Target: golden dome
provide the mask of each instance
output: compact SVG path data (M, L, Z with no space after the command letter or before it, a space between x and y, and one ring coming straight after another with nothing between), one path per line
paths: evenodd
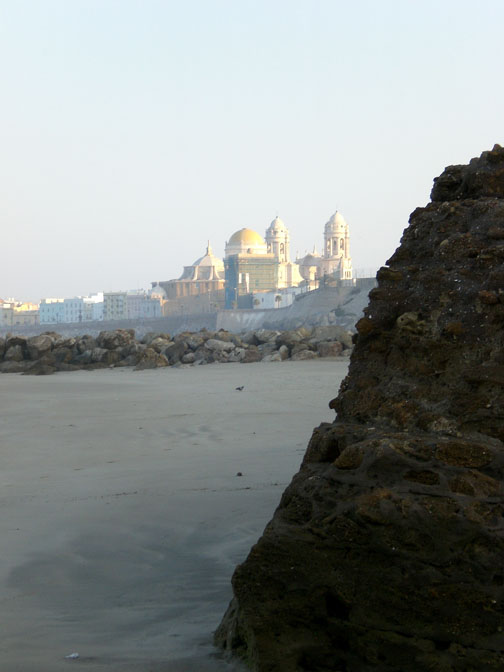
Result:
M232 235L228 242L228 245L234 245L246 247L253 247L259 245L265 245L265 241L258 233L253 230L247 228L243 228Z

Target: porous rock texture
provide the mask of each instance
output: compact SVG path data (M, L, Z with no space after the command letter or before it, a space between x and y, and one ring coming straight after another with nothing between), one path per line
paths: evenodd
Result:
M450 166L435 181L430 204L413 212L399 248L378 274L378 287L372 291L365 315L357 324L358 333L348 375L330 406L337 411L337 420L315 428L300 471L293 479L263 535L233 577L234 598L216 634L217 644L243 657L253 669L262 672L493 672L504 670L504 501L502 493L504 450L504 149L497 146L466 166Z

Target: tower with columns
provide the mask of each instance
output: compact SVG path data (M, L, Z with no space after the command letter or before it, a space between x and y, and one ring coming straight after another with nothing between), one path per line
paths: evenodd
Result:
M290 262L290 235L288 230L283 221L277 216L276 216L266 231L265 239L267 244L267 248L268 252L273 253L278 261L281 263L286 263Z

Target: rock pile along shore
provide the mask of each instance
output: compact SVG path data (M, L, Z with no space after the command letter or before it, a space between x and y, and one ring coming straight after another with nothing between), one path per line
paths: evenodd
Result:
M216 634L216 644L245 658L252 669L261 672L492 672L504 670L504 376L504 149L497 146L466 166L450 166L435 180L430 204L413 212L399 248L378 274L378 287L370 292L370 304L357 325L358 334L347 377L330 405L337 413L337 419L314 430L301 469L285 492L271 522L233 578L234 598Z
M263 329L247 332L240 335L221 330L216 332L204 330L196 333L184 332L176 335L173 339L167 333L148 333L138 342L133 330L102 331L96 338L86 335L76 338L66 338L54 332L48 332L28 338L15 335L0 340L0 373L50 374L59 371L131 366L138 370L178 365L198 365L216 362L237 362L241 363L295 361L324 357L348 356L352 348L352 335L341 327L332 325L281 332Z

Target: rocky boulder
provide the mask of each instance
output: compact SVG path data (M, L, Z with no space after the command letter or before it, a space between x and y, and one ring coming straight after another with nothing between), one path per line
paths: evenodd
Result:
M135 333L133 329L124 330L122 329L118 329L113 331L101 331L96 339L96 345L101 348L104 348L109 350L113 350L117 348L126 346L132 343L135 339Z
M68 347L59 347L54 349L52 353L53 358L56 364L66 363L70 362L73 356L73 350Z
M26 345L26 340L27 340L24 336L8 334L5 340L5 347L7 351L10 347L17 346L21 346L25 351Z
M53 345L54 349L63 348L72 348L76 345L77 339L73 337L67 338L62 337L56 334L53 337ZM52 334L47 334L50 335Z
M271 342L275 342L276 338L280 333L279 331L264 329L259 329L254 332L254 338L255 344L261 344Z
M150 342L149 347L153 348L156 352L160 353L164 351L168 346L174 345L173 342L166 339L158 336Z
M24 350L23 345L17 344L15 345L10 345L6 350L4 356L5 361L13 361L18 362L23 361L24 357Z
M256 346L249 346L245 351L243 358L241 359L241 363L253 363L261 361L263 356L261 352Z
M139 364L141 369L167 365L196 365L216 362L227 363L277 362L289 359L307 359L316 356L333 356L339 352L348 354L351 349L332 339L337 336L348 339L350 334L338 328L312 330L301 326L294 330L283 332L261 329L240 335L221 330L217 332L202 330L198 333L184 332L176 335L172 341L167 333L149 332L143 337L141 342L137 341L133 330L101 331L96 338L86 334L78 337L65 338L54 332L47 332L27 339L21 336L8 335L5 340L0 340L0 361L38 362L42 371L42 365L59 370L94 369L98 368L135 366ZM0 370L11 372L24 367L7 366ZM163 357L157 358L145 350L153 351ZM306 350L313 354L297 356Z
M303 335L296 330L291 331L285 331L277 335L275 341L276 347L286 346L291 353L293 348L297 345L304 341Z
M230 342L233 340L233 335L229 332L225 330L221 329L215 334L215 338L221 341L225 341Z
M258 345L259 343L256 337L256 335L254 331L250 330L245 332L241 334L241 339L244 344L249 345Z
M278 349L278 353L280 354L282 361L288 359L289 355L289 350L287 346L285 345L281 345Z
M278 347L276 343L274 342L268 342L260 344L257 348L261 353L262 353L263 357L273 354L273 353L278 351Z
M279 352L275 351L270 354L264 355L261 361L266 363L269 362L279 362L283 361L281 356Z
M233 578L234 599L216 634L217 644L245 658L256 672L493 672L504 670L504 367L503 344L504 310L504 150L497 146L466 166L450 167L436 180L431 203L414 211L398 249L378 275L378 287L370 293L370 304L361 320L347 376L331 405L338 413L335 423L325 423L314 431L302 467L285 492L271 522Z
M92 354L93 350L86 350L81 353L75 354L69 362L80 367L84 367L87 365L92 363L93 359Z
M120 358L120 354L115 350L110 350L105 348L95 347L91 352L91 363L95 364L97 363L109 366L113 365L119 362Z
M205 348L206 348L214 353L230 352L235 348L234 344L230 340L226 341L218 339L209 339L204 343Z
M319 326L314 328L311 334L311 340L313 343L330 341L332 342L339 341L345 348L352 348L352 334L343 328L337 325L330 325L328 326Z
M193 351L189 351L182 356L181 361L184 364L190 364L194 363L196 359L196 355Z
M156 352L153 348L148 347L142 352L141 352L139 357L138 362L135 367L135 370L140 370L151 369L168 366L169 364L168 360L165 355Z
M204 337L200 334L191 334L187 336L186 341L187 345L192 351L196 351L204 342Z
M340 356L343 350L342 342L337 341L329 342L324 341L317 344L317 352L320 357L335 357Z
M26 346L29 357L33 360L37 360L38 359L48 352L50 352L53 346L53 338L46 334L42 334L27 339Z
M165 356L168 362L172 365L180 362L185 354L187 349L186 345L184 341L181 340L177 342L169 345L163 350L164 357Z
M242 362L246 355L247 350L243 348L237 347L232 351L230 352L228 358L228 362Z
M93 349L98 346L97 341L92 337L88 335L84 335L77 340L75 346L77 353L81 354L85 352Z
M313 359L317 357L317 353L307 348L303 348L305 349L300 349L295 352L291 357L291 361L302 361L309 360Z
M170 335L166 333L156 332L147 332L142 338L140 342L145 345L150 345L152 341L158 338L161 338L165 340L170 341L171 339Z

